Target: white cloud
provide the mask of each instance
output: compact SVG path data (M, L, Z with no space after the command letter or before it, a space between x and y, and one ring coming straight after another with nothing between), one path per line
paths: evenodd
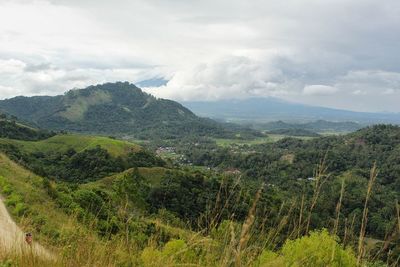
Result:
M396 91L394 89L390 88L388 89L386 89L386 90L382 92L382 94L387 95L392 95L396 93Z
M364 95L367 93L365 91L358 89L352 92L354 95Z
M330 95L334 94L338 92L338 89L334 87L325 85L308 85L304 87L303 92L306 95L322 95L322 96L326 95Z
M148 88L147 91L160 97L182 100L198 99L205 100L214 100L224 98L242 98L250 96L275 96L284 95L288 93L284 87L285 82L285 78L280 70L273 67L265 62L241 56L233 56L229 57L224 57L210 62L198 65L191 69L188 69L175 73L169 82L164 86L156 88Z
M27 65L23 62L22 61L13 59L3 60L0 59L0 74L6 75L11 75L23 72L23 71L26 66Z
M22 0L18 1L0 0L0 91L0 98L21 94L57 94L74 87L83 87L89 84L120 80L135 82L156 77L164 77L170 80L166 86L147 89L161 97L196 100L258 96L275 96L304 103L361 110L383 110L400 111L399 100L400 55L397 50L400 39L400 2L395 0L376 1L372 0L290 0L286 2L279 1L207 0L202 1L124 0L109 1L101 0Z

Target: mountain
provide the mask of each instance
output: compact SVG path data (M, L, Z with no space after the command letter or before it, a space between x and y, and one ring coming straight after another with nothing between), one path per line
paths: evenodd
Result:
M41 96L27 97L21 96L0 101L0 110L23 120L28 121L42 128L54 130L62 130L75 132L113 135L147 139L152 137L165 138L171 138L191 134L217 136L234 135L232 132L213 120L198 117L187 108L176 102L164 99L158 99L144 92L134 85L126 82L118 82L86 87L87 89L71 90L63 95L53 96Z
M263 122L282 120L294 122L305 121L325 120L334 121L352 121L369 124L376 123L400 123L400 114L386 113L374 113L358 112L299 104L289 102L274 98L251 98L240 100L224 100L209 102L204 101L186 102L181 103L200 116L204 116L216 119L221 119L234 122L252 121Z

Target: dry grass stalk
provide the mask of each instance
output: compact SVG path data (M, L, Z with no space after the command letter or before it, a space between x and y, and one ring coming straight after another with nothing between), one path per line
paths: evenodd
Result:
M242 262L242 256L241 258L242 250L245 248L250 237L250 231L253 224L255 220L256 207L259 200L261 196L263 188L264 188L264 183L263 183L260 188L257 192L251 208L250 209L247 217L244 223L243 223L239 241L238 245L236 250L235 265L237 267L241 266Z
M366 227L367 223L368 211L368 202L371 196L373 186L378 174L377 167L375 162L370 172L370 178L368 184L364 206L359 237L358 244L358 251L357 264L360 265L365 252L364 246L365 234Z
M336 207L336 218L334 226L333 235L337 235L339 225L340 217L340 213L342 202L343 197L344 193L345 185L345 179L344 177L341 184L341 188L339 200ZM336 246L333 247L332 256L332 262L333 262L335 255L335 250Z
M396 209L397 217L396 215L397 219L398 232L400 235L400 206L398 202L398 200L396 200Z
M233 187L228 190L228 189L224 181L221 183L214 206L214 207L210 214L211 219L209 221L208 225L208 229L214 229L217 225L220 220L221 217L224 212L228 207L228 206L235 194L235 191L239 185L241 181L241 176L238 176L238 177L233 185ZM227 196L225 201L222 205L222 195L223 193L226 197Z
M300 237L302 228L302 219L304 206L305 194L303 193L302 197L300 210L299 217L297 233L297 237Z
M315 186L313 195L308 215L306 227L306 235L309 231L310 224L311 222L311 218L312 212L316 205L321 191L321 189L324 183L328 180L329 176L327 173L328 166L326 164L327 153L326 152L325 156L318 165L316 169L314 174L315 182Z

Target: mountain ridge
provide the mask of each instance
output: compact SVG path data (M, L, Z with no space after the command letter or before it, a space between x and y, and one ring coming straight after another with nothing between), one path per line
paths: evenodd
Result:
M0 110L46 129L61 131L62 130L75 132L114 135L146 139L150 137L173 138L187 134L212 135L216 136L230 134L221 124L212 120L198 117L186 107L172 100L160 99L144 92L139 88L127 82L117 82L90 86L84 89L76 89L68 91L64 95L50 96L38 96L30 97L20 96L0 101Z

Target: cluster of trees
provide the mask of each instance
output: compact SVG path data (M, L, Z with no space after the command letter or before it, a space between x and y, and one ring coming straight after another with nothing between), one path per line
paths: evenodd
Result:
M400 199L400 127L388 125L379 125L367 128L345 136L338 136L322 137L307 141L291 138L286 138L274 143L251 146L242 145L239 152L228 147L220 147L210 140L202 142L195 143L189 141L176 144L177 153L182 153L195 165L207 166L216 170L237 169L241 171L242 181L251 182L264 182L274 189L279 190L281 195L289 199L295 196L300 199L304 195L306 199L312 197L314 190L315 170L319 162L324 158L327 168L326 173L329 174L329 178L321 189L321 196L315 209L316 216L311 225L316 228L328 227L336 215L336 206L339 195L342 180L345 179L346 187L342 215L350 220L354 217L360 218L363 207L370 170L376 161L379 171L369 208L370 218L367 228L367 233L371 236L382 239L392 230L396 212L395 201ZM354 225L354 229L359 229L361 221L357 220Z
M108 176L114 173L118 173L133 167L145 167L164 166L165 162L148 151L143 150L136 152L131 152L124 156L113 157L107 150L99 146L92 149L88 149L78 152L71 148L64 152L56 152L44 153L39 151L27 153L23 152L15 146L10 144L0 145L0 150L6 153L12 159L27 167L40 176L66 181L82 183L84 182L96 180L100 178Z
M56 134L53 132L49 132L44 130L34 129L27 126L21 124L17 122L17 118L13 117L8 117L6 114L0 113L0 138L7 138L21 140L28 140L33 141L46 139Z

